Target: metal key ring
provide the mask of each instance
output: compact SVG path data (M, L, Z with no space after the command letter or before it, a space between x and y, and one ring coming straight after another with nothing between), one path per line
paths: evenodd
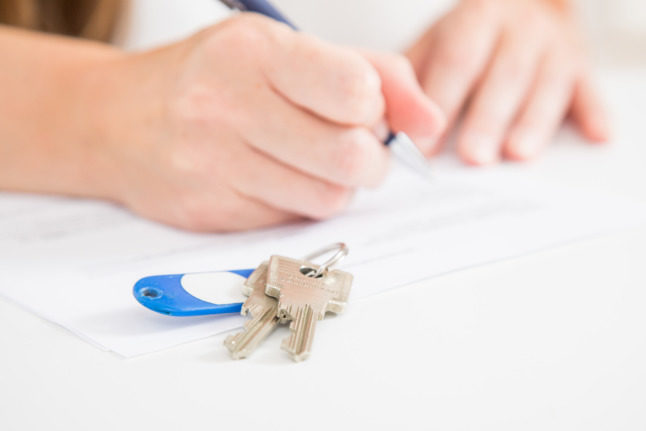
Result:
M338 242L330 245L307 255L302 260L311 262L311 261L316 258L336 250L336 253L329 258L329 259L319 266L319 268L315 271L307 274L308 277L317 277L319 276L335 265L348 255L349 249L346 244L342 242Z

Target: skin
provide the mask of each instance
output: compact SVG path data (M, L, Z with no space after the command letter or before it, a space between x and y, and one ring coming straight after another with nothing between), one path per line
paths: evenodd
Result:
M179 43L149 52L129 55L104 45L0 28L0 46L4 65L0 70L0 90L6 103L0 104L0 189L104 198L121 203L143 216L189 230L208 231L244 230L277 224L301 218L325 219L343 210L358 187L374 187L385 177L390 157L382 142L389 128L405 131L421 142L430 142L443 130L444 117L423 93L408 61L402 55L362 53L328 44L258 15L241 14Z
M423 35L407 52L425 92L447 116L449 125L442 138L423 149L430 155L440 151L447 135L455 132L458 153L468 164L483 165L494 163L503 158L518 160L531 160L547 145L568 114L583 136L593 142L605 142L610 136L608 116L591 82L573 12L567 0L462 0Z
M357 188L376 186L385 176L390 158L382 143L388 130L405 131L429 156L437 152L461 113L465 117L458 133L458 152L469 164L490 164L504 157L523 160L536 156L568 113L585 136L598 142L608 137L608 120L588 78L570 9L564 0L463 0L418 40L405 57L396 54L368 53L331 45L260 16L244 13L177 43L149 52L128 54L106 45L0 27L0 95L0 189L98 198L114 201L145 217L185 229L200 231L246 230L302 219L325 219L343 211Z

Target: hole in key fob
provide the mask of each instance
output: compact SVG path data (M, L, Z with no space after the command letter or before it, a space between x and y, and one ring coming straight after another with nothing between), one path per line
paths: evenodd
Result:
M134 285L133 294L136 300L145 307L156 312L173 316L193 316L232 313L239 313L243 302L230 302L243 299L242 286L254 269L242 269L216 272L161 275L151 276L142 278Z

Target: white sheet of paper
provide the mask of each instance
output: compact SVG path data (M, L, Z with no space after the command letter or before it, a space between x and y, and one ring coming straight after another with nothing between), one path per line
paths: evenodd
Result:
M380 189L360 193L351 209L343 216L321 223L307 223L254 232L216 235L186 233L140 219L123 209L102 202L4 193L0 197L0 294L41 316L59 324L98 346L127 357L158 350L239 327L242 321L241 316L173 317L157 314L140 306L132 296L132 286L142 276L253 267L272 253L298 257L331 242L344 241L350 246L350 255L341 266L356 275L351 300L462 268L519 255L569 241L635 225L646 219L645 207L630 201L588 194L577 190L565 190L529 179L525 171L509 166L487 171L438 169L437 178L430 184L403 170L396 170Z

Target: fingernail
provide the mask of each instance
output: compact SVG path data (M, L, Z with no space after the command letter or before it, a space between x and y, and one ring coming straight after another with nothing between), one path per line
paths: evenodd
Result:
M462 156L474 164L483 165L491 164L497 161L499 157L498 152L498 148L495 141L490 136L482 134L470 133L463 137L461 146L460 146Z

